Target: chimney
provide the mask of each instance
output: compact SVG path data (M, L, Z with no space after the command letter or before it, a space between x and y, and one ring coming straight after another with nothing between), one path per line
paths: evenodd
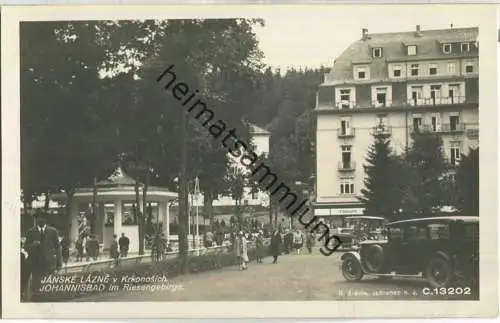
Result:
M416 25L416 31L415 35L416 37L420 37L422 36L421 25Z
M450 24L450 29L453 29L453 24L454 23Z
M362 31L362 40L367 40L368 38L368 30L367 28L363 28Z

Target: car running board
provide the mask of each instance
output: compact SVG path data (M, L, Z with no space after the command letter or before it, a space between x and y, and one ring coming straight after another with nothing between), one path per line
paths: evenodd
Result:
M419 273L415 275L410 275L398 274L394 272L387 274L370 273L366 273L366 275L373 275L383 277L393 277L410 278L423 278L423 273Z

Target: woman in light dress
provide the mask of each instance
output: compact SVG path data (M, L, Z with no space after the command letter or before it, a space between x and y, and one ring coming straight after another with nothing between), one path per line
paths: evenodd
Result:
M249 267L247 265L249 261L248 254L248 250L247 246L248 242L243 232L240 232L240 237L241 253L241 257L240 268L241 270L245 270Z

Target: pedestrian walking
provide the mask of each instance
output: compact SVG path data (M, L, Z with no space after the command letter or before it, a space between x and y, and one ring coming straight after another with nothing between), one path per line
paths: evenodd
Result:
M70 254L70 244L69 239L68 239L65 237L63 237L60 243L61 247L62 262L65 268L66 271L67 269L67 265L69 260Z
M284 250L285 254L288 254L292 252L293 246L293 232L287 229L284 236Z
M262 261L264 254L263 234L263 233L262 229L261 231L259 231L256 237L256 259L257 263L262 263Z
M99 253L99 248L100 248L98 240L96 239L94 235L92 235L87 239L86 244L87 260L88 262L91 257L94 261L98 259Z
M205 238L204 245L205 243L205 248L212 247L213 245L214 234L210 231L206 232L204 239Z
M61 259L61 252L58 232L56 229L46 224L46 215L42 213L38 213L36 216L36 226L27 231L26 235L25 248L28 254L28 261L32 279L31 289L34 297L38 296L38 292L41 286L41 281L44 276L54 273L56 271L60 270L62 262Z
M296 251L296 255L300 255L300 251L303 246L304 238L303 233L298 229L296 229L293 233L293 247Z
M27 252L24 248L24 244L22 242L21 244L21 248L20 252L21 260L20 268L21 288L21 301L25 301L29 300L29 279L31 274L28 260L29 256Z
M312 249L315 245L315 234L313 232L309 232L307 235L306 240L306 244L308 251L309 255L310 254L312 253Z
M240 232L241 246L241 251L242 269L245 270L249 267L247 265L249 261L247 243L248 245L248 241L244 233L242 232Z
M115 268L117 265L118 267L119 257L120 254L118 249L120 248L118 246L117 235L115 234L114 233L110 248L110 258L114 260L114 264Z
M234 255L235 255L237 265L238 265L241 271L242 267L242 254L241 239L236 235L231 234L232 237L231 238L233 246Z
M83 261L84 253L84 248L83 241L82 237L80 237L76 240L75 244L75 248L77 253L76 256L76 261L79 262L79 261Z
M118 242L120 250L120 254L122 258L127 257L128 252L129 248L130 241L128 237L127 238L123 232Z
M281 253L281 249L282 241L281 235L278 229L276 229L273 234L271 238L270 249L270 255L273 256L273 264L277 264L278 258L278 257Z

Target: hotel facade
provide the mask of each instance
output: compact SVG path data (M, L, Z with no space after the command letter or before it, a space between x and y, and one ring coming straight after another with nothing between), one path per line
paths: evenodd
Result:
M362 203L358 200L365 179L364 166L368 150L376 135L390 136L393 152L400 154L411 144L411 133L417 131L431 131L442 136L445 157L450 164L459 165L461 154L467 154L470 147L478 146L479 94L478 53L478 28L452 28L437 30L423 30L417 25L414 31L378 34L370 34L366 28L362 30L361 38L353 43L336 59L332 68L328 70L318 91L315 111L317 120L316 137L316 180L314 209L315 215L340 226L344 217L350 215L362 215L364 211Z

